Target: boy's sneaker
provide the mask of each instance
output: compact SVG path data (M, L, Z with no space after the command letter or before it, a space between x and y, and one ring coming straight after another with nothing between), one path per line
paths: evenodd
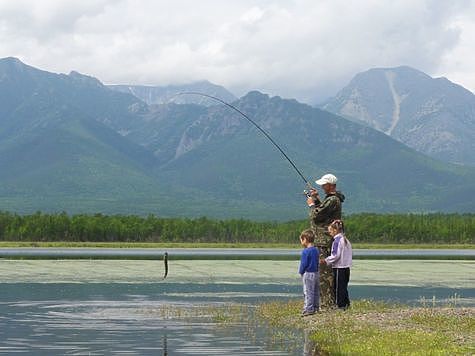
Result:
M300 315L303 317L310 316L315 314L315 312L304 312Z

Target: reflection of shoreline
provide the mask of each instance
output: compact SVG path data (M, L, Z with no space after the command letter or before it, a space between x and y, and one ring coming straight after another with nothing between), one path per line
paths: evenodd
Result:
M204 284L182 283L153 284L97 283L2 283L2 293L0 293L0 302L15 302L27 296L32 299L28 303L40 303L51 300L81 300L92 308L97 304L106 302L117 307L122 304L132 306L152 307L157 306L161 303L194 305L201 304L237 303L254 304L274 300L279 300L283 301L301 297L301 286L297 285L275 284L270 285L248 284ZM414 305L418 305L420 298L443 300L456 294L460 305L475 306L475 288L454 288L432 287L354 285L350 283L349 290L352 298L357 299L369 298L377 300L390 301Z
M164 330L163 335L163 351L162 355L164 356L168 356L168 352L167 337L167 328L165 325L163 329Z
M310 335L311 333L309 329L304 329L304 339L303 356L314 356L315 352L316 343L310 338Z
M271 334L256 325L252 318L254 307L232 304L204 304L191 307L186 303L147 307L133 302L128 306L126 301L114 303L107 301L84 302L80 301L61 300L56 301L4 303L0 304L0 313L3 317L0 321L0 349L4 352L12 353L21 351L30 353L63 354L71 352L84 354L136 352L140 354L155 354L168 355L177 352L184 355L207 354L225 354L231 356L241 355L243 351L250 355L282 355L282 350L302 348L300 337L284 342L275 343Z

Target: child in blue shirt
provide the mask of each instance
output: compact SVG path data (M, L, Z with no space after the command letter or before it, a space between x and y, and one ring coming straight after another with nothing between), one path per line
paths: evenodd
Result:
M312 230L308 229L303 231L300 236L300 240L301 244L304 248L301 254L301 259L299 269L299 273L302 277L304 297L304 306L302 316L312 315L313 314L320 309L320 291L319 272L318 268L319 264L319 250L314 245L315 236Z

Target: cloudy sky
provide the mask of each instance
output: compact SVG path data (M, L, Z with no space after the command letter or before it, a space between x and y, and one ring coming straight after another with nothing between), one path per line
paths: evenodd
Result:
M31 65L50 71L68 73L73 70L94 76L109 84L176 84L205 79L225 86L238 95L254 89L311 103L317 102L333 94L348 82L355 73L374 67L410 65L433 76L444 76L475 91L475 0L396 0L392 1L370 0L349 1L345 0L263 0L259 1L241 0L177 0L171 1L149 0L0 0L0 57L14 56Z

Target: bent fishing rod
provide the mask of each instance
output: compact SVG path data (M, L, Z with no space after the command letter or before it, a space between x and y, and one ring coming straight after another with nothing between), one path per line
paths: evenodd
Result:
M233 105L217 97L208 94L197 92L191 91L186 92L180 92L172 96L167 102L171 102L175 97L183 95L196 95L208 98L216 101L230 108L238 113L247 120L259 130L279 151L283 156L290 164L307 186L310 189L314 189L307 179L305 177L290 158L283 150L266 131L247 115L239 109ZM163 280L167 277L168 273L168 254L166 251L163 258L165 270ZM308 197L310 197L310 193L304 190L304 194Z
M266 131L247 115L243 112L233 105L221 99L211 95L199 92L190 91L186 92L181 92L174 95L168 101L172 101L175 97L183 95L196 95L209 98L221 103L232 109L237 112L252 124L273 144L285 158L290 164L300 177L310 189L314 189L309 182L289 157L282 149L272 138Z

